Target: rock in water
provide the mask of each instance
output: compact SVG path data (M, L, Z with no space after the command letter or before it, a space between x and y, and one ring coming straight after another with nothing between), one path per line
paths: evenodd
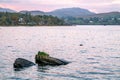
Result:
M80 44L80 46L83 46L83 44Z
M35 62L40 65L65 65L69 63L70 62L64 61L66 60L61 60L56 58L50 57L47 53L43 52L41 52L39 51L37 55L35 57Z
M17 58L14 63L14 65L13 63L14 68L20 68L29 67L35 65L34 63L25 59L21 58Z

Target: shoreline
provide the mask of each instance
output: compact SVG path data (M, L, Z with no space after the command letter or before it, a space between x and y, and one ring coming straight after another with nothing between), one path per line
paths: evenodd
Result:
M45 25L47 26L1 26L0 24L0 27L71 27L76 26L74 27L83 26L120 26L120 25L59 25L49 26Z
M71 26L120 26L120 25L104 25L100 24L102 25L45 25L41 26L37 25L33 26L25 25L24 26L20 25L14 26L15 25L11 26L13 25L10 26L6 26L8 25L4 26L0 25L0 27L55 27L60 26L58 27Z

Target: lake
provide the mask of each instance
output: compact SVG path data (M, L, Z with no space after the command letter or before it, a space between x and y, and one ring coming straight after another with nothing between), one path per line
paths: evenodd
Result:
M87 26L57 26L51 27L53 26L35 27L0 27L0 79L3 80L120 80L120 26L93 26L89 25ZM13 64L16 58L24 58L33 62L35 62L35 55L36 55L38 51L43 51L49 53L50 56L66 60L71 62L71 63L67 65L55 66L44 66L44 67L36 65L28 68L26 68L20 71L15 71L13 67ZM82 44L84 46L79 46Z

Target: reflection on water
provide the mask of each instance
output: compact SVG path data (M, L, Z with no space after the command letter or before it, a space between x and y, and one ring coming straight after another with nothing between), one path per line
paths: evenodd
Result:
M120 27L118 26L76 26L78 27L72 26L74 27L0 27L0 52L1 56L0 57L0 79L3 80L55 80L119 80L120 78L120 62L119 64L120 58ZM13 67L13 64L16 58L20 58L18 57L24 58L33 62L35 62L34 58L38 51L43 51L48 52L51 56L69 61L71 62L71 63L67 65L55 66L40 66L36 65L28 68L23 69L19 71L15 71Z
M38 70L36 71L43 72L45 73L47 69L48 70L49 70L49 66L43 66L39 65L37 66Z

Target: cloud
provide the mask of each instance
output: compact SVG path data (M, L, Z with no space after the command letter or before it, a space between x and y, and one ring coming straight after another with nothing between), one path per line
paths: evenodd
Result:
M103 1L97 0L92 0L88 2L84 0L76 0L76 6L83 8L88 9L91 11L98 13L107 12L116 11L120 11L120 0L101 0Z
M120 4L111 4L106 6L99 8L101 7L96 8L98 12L102 12L100 13L105 12L106 12L119 11L120 13Z
M36 10L49 11L60 8L76 7L78 7L88 9L94 12L103 12L116 11L114 10L120 11L120 0L101 0L103 1L97 0L88 0L90 1L86 0L57 0L59 1L55 0L0 0L0 7L3 6L1 7L5 7L13 9L20 11L21 10Z
M0 3L13 3L20 2L18 0L0 0Z

